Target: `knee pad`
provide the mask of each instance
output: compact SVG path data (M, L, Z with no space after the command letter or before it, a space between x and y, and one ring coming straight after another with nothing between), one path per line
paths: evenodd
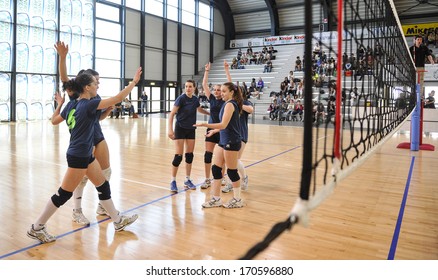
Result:
M172 162L172 164L174 167L178 167L180 164L182 160L182 155L178 155L176 153Z
M107 181L110 181L112 171L110 166L109 168L108 168L104 170L102 170L102 172L104 176Z
M88 177L86 176L85 175L77 187L78 188L84 188L86 185L88 181Z
M73 193L68 191L63 190L61 187L60 187L57 192L57 193L52 196L51 199L54 205L58 208L64 204L72 197Z
M194 154L192 153L185 153L185 162L189 164L191 164L193 162Z
M227 169L227 174L228 176L232 182L236 182L236 181L240 180L240 175L239 177L238 170L236 169Z
M213 153L211 152L206 151L204 155L204 163L208 163L208 164L212 162Z
M97 187L96 188L96 189L98 193L99 200L106 200L111 199L111 193L110 186L108 181L105 181L101 186Z
M222 172L222 168L214 164L213 163L212 170L212 174L214 179L218 180L223 178Z

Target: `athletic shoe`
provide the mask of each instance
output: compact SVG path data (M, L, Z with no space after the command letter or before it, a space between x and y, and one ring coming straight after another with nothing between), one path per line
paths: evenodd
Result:
M238 200L236 198L232 198L230 201L224 204L223 205L224 208L229 208L227 209L235 208L239 208L243 207L243 203L242 199Z
M90 221L86 218L82 212L82 211L81 207L80 209L73 209L72 220L77 223L81 225L88 226L90 225Z
M96 212L99 215L104 215L109 216L109 215L105 208L99 203L98 202L98 206Z
M191 180L188 180L184 182L184 185L185 189L196 190L196 186L193 184Z
M209 189L207 188L211 187L211 179L205 179L205 182L201 185L201 189Z
M224 193L228 193L233 190L233 187L231 183L227 183L222 189L221 191Z
M52 242L56 240L56 236L50 235L46 230L46 226L43 227L39 230L35 230L33 226L33 224L28 232L27 230L27 236L31 238L35 239L41 242L42 243L48 243Z
M124 230L126 226L130 225L131 224L137 220L138 216L139 215L135 214L130 217L126 216L121 216L121 218L120 222L114 222L115 231L119 232L120 231Z
M170 191L174 193L177 193L178 191L178 190L177 186L176 181L172 181L170 185Z
M244 191L248 190L248 177L247 175L243 178L242 183L242 190Z
M205 208L221 207L222 206L222 202L220 198L216 200L216 199L212 197L210 200L202 204L202 207Z

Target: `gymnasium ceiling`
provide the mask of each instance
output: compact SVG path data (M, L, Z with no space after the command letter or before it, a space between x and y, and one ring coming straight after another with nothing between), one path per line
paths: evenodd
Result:
M303 18L304 8L303 0L210 0L221 12L227 32L228 39L233 39L253 37L257 36L293 34L302 33L304 22ZM393 0L402 25L434 22L438 22L438 0ZM320 1L332 1L330 0L313 0L314 5L320 3Z

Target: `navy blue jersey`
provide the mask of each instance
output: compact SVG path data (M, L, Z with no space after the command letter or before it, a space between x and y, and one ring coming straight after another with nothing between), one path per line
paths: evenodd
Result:
M80 99L71 106L66 106L61 114L66 119L71 133L70 142L67 152L68 155L78 157L90 157L92 154L94 143L95 122L97 117L97 107L101 100L95 99L91 100L85 99Z
M210 95L209 101L210 107L210 117L208 123L219 123L220 121L219 114L222 107L225 102L224 100L220 99L215 99L217 98L213 95Z
M225 102L221 109L220 114L220 120L222 121L223 116L225 107L226 107L227 103L229 103L233 104L234 110L234 111L230 120L226 128L220 130L220 140L219 144L223 146L225 146L228 144L233 144L241 142L240 129L240 119L239 108L236 101L235 100L231 100L226 102Z
M174 105L180 108L176 114L176 124L180 127L187 129L195 129L196 127L192 126L196 123L197 109L200 105L198 97L193 95L190 99L186 94L181 94L175 101Z
M248 119L249 113L243 110L240 116L240 123L241 127L240 132L242 139L243 142L247 143L248 139ZM244 100L243 103L243 105L248 105L253 106L253 105L250 101L246 100Z

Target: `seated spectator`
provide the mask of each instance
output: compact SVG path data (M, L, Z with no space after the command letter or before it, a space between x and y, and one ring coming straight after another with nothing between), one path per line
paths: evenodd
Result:
M280 108L280 107L277 102L277 99L274 99L270 105L268 109L270 120L276 120L278 117L278 112Z
M297 117L298 116L300 116L300 121L302 121L303 111L304 108L300 100L297 100L295 105L294 110L292 113L292 120L298 120Z
M295 106L294 101L294 99L290 99L289 103L287 107L286 117L286 121L290 121L292 118L292 114L294 110Z
M296 96L299 98L301 98L305 95L303 95L304 85L303 81L300 80L298 84L296 92Z
M294 75L293 71L290 71L287 78L289 83L289 84L293 84L294 76Z
M428 95L429 96L425 99L424 108L436 109L435 104L435 100L434 96L435 92L433 89Z
M252 77L252 79L249 90L250 93L254 92L257 88L257 84L254 77L253 79Z
M249 57L251 57L253 53L253 51L251 46L248 46L247 51L248 52L246 52Z
M242 56L242 52L240 48L239 49L237 53L237 57L236 57L238 61L240 60Z
M321 49L319 44L317 41L314 47L313 52L313 53L316 57L316 55L319 57L321 53Z
M249 57L249 64L255 63L253 64L259 64L257 63L258 59L258 53L252 53Z
M336 99L334 95L331 95L329 98L327 105L327 118L326 120L328 123L335 114L336 107L335 104Z
M266 72L270 73L272 70L273 66L271 60L268 60L265 65L264 68L264 69L263 73L267 73Z
M259 52L257 55L257 60L256 64L262 64L264 59L264 54Z
M273 60L275 60L275 56L274 54L278 51L273 49L275 48L271 45L270 45L268 49L268 54L270 55L270 59Z
M268 53L268 50L266 46L263 46L262 53L264 54Z
M123 112L128 112L128 115L131 116L131 115L134 116L134 107L131 102L128 98L125 98L123 106Z
M299 55L298 57L297 55L297 58L295 62L295 71L302 71L302 62Z
M314 121L319 122L323 122L325 118L325 108L321 101L318 104L317 102L315 116Z
M264 82L260 76L259 79L256 87L258 92L263 91L264 86Z
M238 63L237 58L234 57L232 60L232 63L230 68L233 69L238 69Z
M287 105L286 100L282 99L281 102L280 109L279 107L278 117L280 121L285 121L286 117L285 116L285 112L287 112L288 104Z
M110 114L110 118L113 118L115 115L115 118L119 118L119 115L121 118L122 114L122 103L118 103L116 104L115 105L113 110Z

